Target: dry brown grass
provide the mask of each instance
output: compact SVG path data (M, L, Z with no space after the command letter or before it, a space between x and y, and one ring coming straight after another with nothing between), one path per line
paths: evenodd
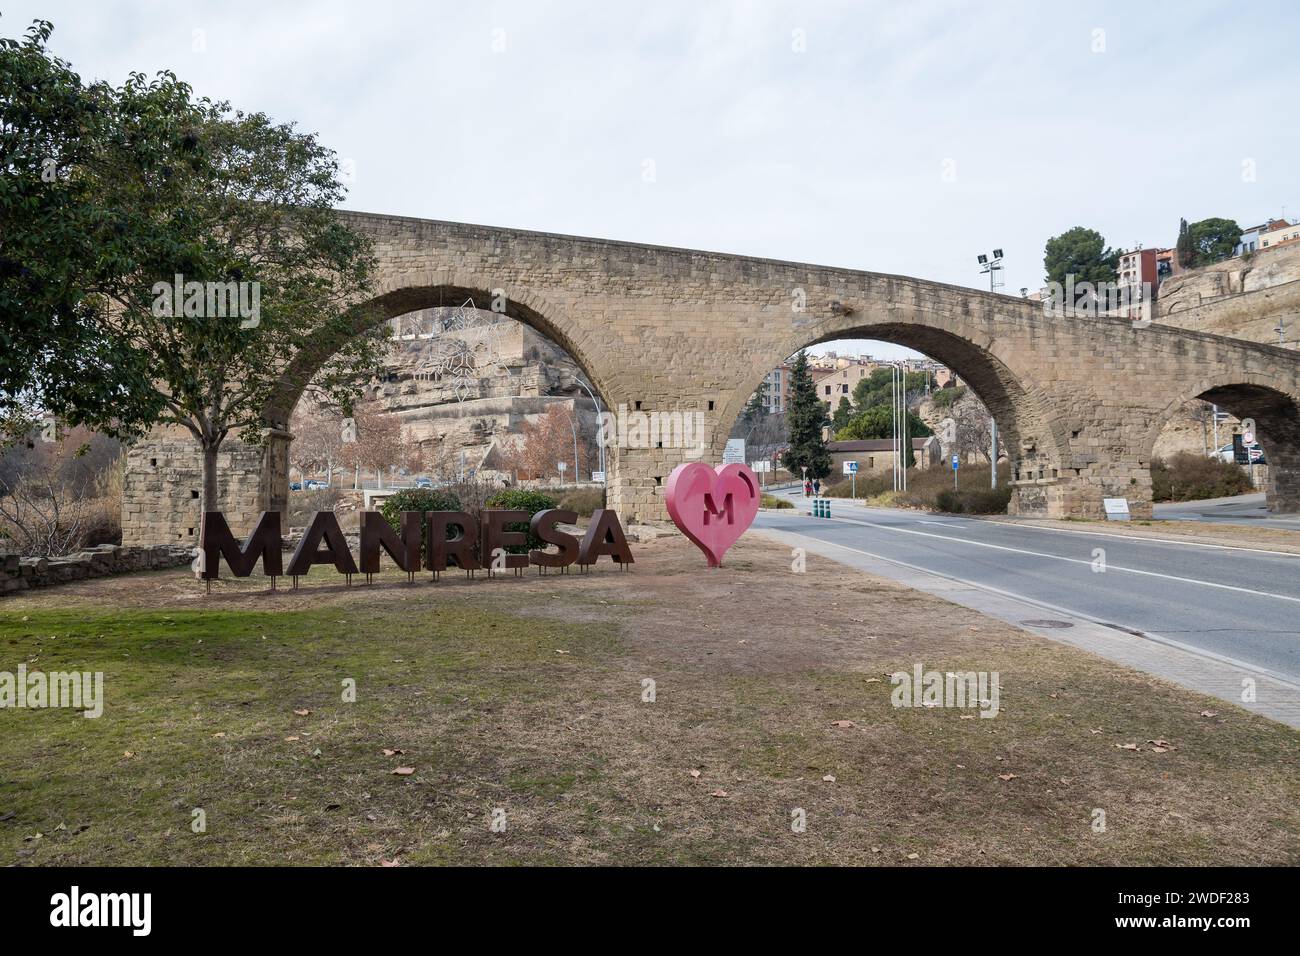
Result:
M104 666L111 706L99 722L54 712L11 713L0 756L12 773L0 789L0 861L47 863L468 863L1201 864L1300 863L1300 734L1255 715L813 556L806 574L791 574L788 552L759 539L745 539L715 572L679 536L637 546L635 570L469 581L453 573L435 586L387 574L377 586L346 588L332 572L317 571L298 592L265 593L265 580L222 581L211 598L181 572L103 580L8 601L0 610L0 668L34 657L44 666ZM1002 713L990 721L951 709L894 709L887 674L919 662L928 668L1000 671ZM209 809L208 834L188 831L194 806ZM358 703L340 702L339 680L358 680ZM1092 831L1095 808L1107 811L1106 833ZM506 811L506 832L489 829L497 807ZM807 832L790 829L797 808L807 813ZM642 701L645 679L655 680L656 701ZM1172 747L1158 754L1147 741L1166 740Z

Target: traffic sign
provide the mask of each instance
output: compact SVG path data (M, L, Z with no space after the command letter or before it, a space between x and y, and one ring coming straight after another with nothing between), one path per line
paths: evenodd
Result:
M1232 443L1234 462L1240 465L1245 465L1250 463L1249 453L1244 440L1242 434L1238 433L1232 436Z
M1123 498L1103 498L1103 504L1107 520L1110 521L1130 521L1130 514L1127 499Z
M959 456L955 454L951 456L951 466L954 471L958 470L959 466Z
M843 464L843 475L853 475L859 470L859 463L855 460L846 460Z

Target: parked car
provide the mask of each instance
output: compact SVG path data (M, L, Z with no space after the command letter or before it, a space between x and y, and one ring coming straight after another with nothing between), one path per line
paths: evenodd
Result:
M291 491L302 491L302 482L291 482L289 487Z
M305 484L305 488L310 491L323 490L329 487L327 483L323 481L315 479L308 479Z
M1267 464L1262 446L1256 443L1247 446L1250 464ZM1220 448L1216 454L1221 460L1230 463L1235 461L1233 445L1230 443Z
M416 478L414 481L414 488L431 489L434 487L433 482L430 478L422 476Z

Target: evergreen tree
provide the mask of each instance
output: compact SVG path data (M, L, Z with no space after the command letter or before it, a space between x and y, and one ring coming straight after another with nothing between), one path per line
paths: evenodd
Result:
M835 436L837 440L853 440L890 439L893 434L893 408L887 405L873 405L857 414L841 428L836 431ZM907 413L905 425L907 440L904 445L906 462L909 468L915 464L915 458L909 439L932 436L933 431L921 418L909 409Z
M1077 226L1046 242L1044 263L1047 281L1066 286L1071 276L1075 284L1090 283L1096 288L1115 281L1119 253L1106 246L1103 236L1094 230ZM1073 308L1076 303L1066 303Z
M766 377L751 396L741 413L741 419L746 429L753 429L768 413L768 394L769 384Z
M832 427L835 432L845 427L848 423L852 416L852 408L848 396L842 396L835 412L832 418Z
M791 366L791 392L787 415L790 437L790 446L783 456L783 464L796 477L802 476L802 469L806 467L808 480L826 478L831 470L831 458L822 437L822 423L825 417L825 407L816 394L805 352L800 350Z
M1185 269L1191 268L1195 263L1196 251L1187 220L1181 218L1176 248L1176 254L1180 266Z

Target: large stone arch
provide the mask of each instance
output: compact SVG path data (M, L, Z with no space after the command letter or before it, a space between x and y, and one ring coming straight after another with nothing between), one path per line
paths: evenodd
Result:
M583 345L582 334L570 312L528 290L511 289L509 295L497 293L497 289L482 277L463 273L423 271L393 274L378 283L374 297L356 307L351 327L345 335L319 336L300 351L282 377L282 384L267 402L262 417L267 426L261 483L262 494L267 510L287 510L289 487L289 447L293 439L287 424L304 390L318 371L350 336L360 335L392 319L419 310L443 306L460 306L471 299L477 308L490 309L529 326L567 351L582 371L604 406L610 375ZM617 470L617 460L610 467Z
M1065 453L1070 441L1061 417L1054 413L1050 400L1035 389L1031 372L1014 369L1015 357L994 338L970 327L960 328L951 318L916 309L901 315L895 310L886 321L845 314L792 332L782 344L780 354L767 356L756 362L748 381L724 407L719 420L724 426L736 420L748 399L770 369L799 350L837 339L872 339L908 347L946 364L962 378L990 410L1012 463L1013 481L1012 514L1045 515L1053 507L1052 492L1063 484Z
M374 297L356 307L354 320L348 333L338 337L321 336L302 350L286 371L283 387L269 400L263 418L273 427L284 427L302 392L317 370L340 348L347 337L360 334L394 318L423 309L444 306L458 306L472 299L478 308L489 309L494 301L494 285L485 277L447 272L419 272L392 275L379 283ZM598 394L604 395L610 383L596 356L588 353L581 325L569 311L531 291L513 289L497 298L503 307L497 311L534 329L567 351L588 377L589 383Z
M1293 383L1257 372L1224 370L1179 388L1177 396L1157 414L1146 434L1142 450L1149 465L1160 430L1186 401L1197 399L1215 404L1239 419L1251 418L1256 421L1259 444L1263 447L1269 470L1266 498L1269 511L1294 512L1300 509L1300 397L1292 391Z

